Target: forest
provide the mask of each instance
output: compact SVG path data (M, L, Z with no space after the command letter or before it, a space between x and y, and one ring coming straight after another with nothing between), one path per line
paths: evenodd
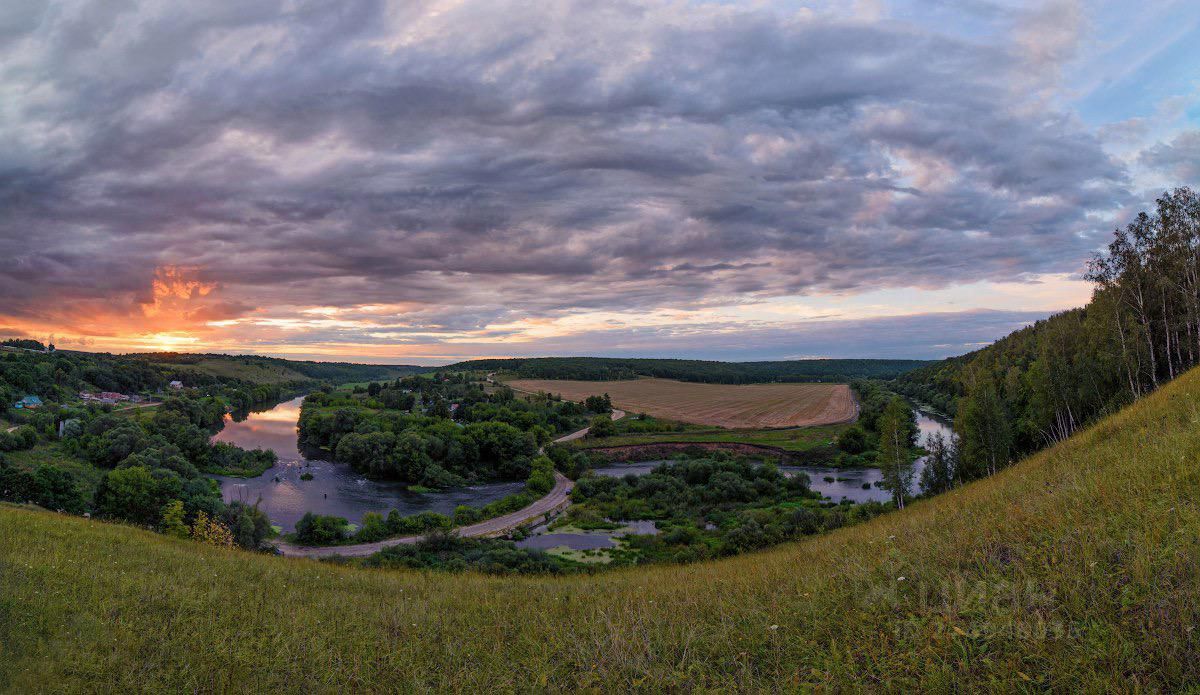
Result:
M862 378L890 379L931 362L920 360L878 359L827 359L750 362L730 362L672 359L607 358L594 357L548 357L474 360L444 367L448 370L505 371L519 378L540 379L565 379L599 381L631 379L639 377L654 377L696 382L734 384L778 382L847 382Z
M399 480L427 488L442 488L489 480L524 480L530 475L533 457L556 435L584 428L595 413L586 406L546 395L517 399L509 388L487 390L465 373L440 373L431 378L412 376L353 390L319 391L305 398L298 426L302 444L330 451L336 459L374 477ZM612 408L599 400L592 407Z
M1163 193L1152 212L1142 212L1124 228L1116 230L1106 249L1091 260L1087 275L1095 290L1087 306L1065 311L1017 331L982 350L916 369L890 382L889 388L953 416L958 441L958 480L966 481L987 475L1024 456L1058 442L1170 381L1200 362L1200 196L1187 187Z

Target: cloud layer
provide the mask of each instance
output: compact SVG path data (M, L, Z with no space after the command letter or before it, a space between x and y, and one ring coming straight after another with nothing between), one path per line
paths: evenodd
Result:
M76 2L6 9L0 27L0 141L0 231L0 323L79 336L172 335L250 344L312 343L332 326L372 343L410 344L459 332L526 335L532 325L581 312L696 310L781 297L1011 280L1075 271L1108 227L1098 221L1134 200L1126 169L1078 119L1046 98L1029 75L1051 69L1070 40L1030 32L969 37L902 21L862 19L827 10L652 2L489 2ZM1183 139L1145 155L1186 170L1195 142Z

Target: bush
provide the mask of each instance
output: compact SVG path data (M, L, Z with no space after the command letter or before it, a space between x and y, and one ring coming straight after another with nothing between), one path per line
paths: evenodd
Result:
M159 521L162 509L168 501L178 496L183 489L178 477L172 472L160 469L153 474L141 465L109 471L104 477L97 491L96 508L99 515L146 525L152 525Z
M481 520L481 515L479 509L464 505L460 505L455 508L453 517L455 525L462 526L473 524Z
M359 529L355 535L355 539L362 542L370 542L384 539L390 535L389 524L382 514L374 512L367 512L362 518Z
M554 468L553 460L545 456L540 456L533 460L531 473L527 481L527 489L533 494L541 496L550 492L555 487Z
M837 443L838 448L847 453L853 455L860 454L866 451L868 445L867 436L864 430L860 427L856 425L848 428L839 435Z
M9 464L0 456L0 499L23 503L30 502L47 509L79 514L87 510L87 501L80 489L80 484L71 472L49 466L40 465L32 472L22 470Z
M609 416L600 415L592 419L590 423L589 433L592 437L601 438L612 436L618 433L616 425Z
M319 515L308 512L297 522L295 530L296 539L302 543L313 545L331 544L346 539L349 534L348 521L344 518L335 516Z
M36 444L37 440L36 430L32 426L24 425L11 432L0 431L0 451L16 451L30 449Z

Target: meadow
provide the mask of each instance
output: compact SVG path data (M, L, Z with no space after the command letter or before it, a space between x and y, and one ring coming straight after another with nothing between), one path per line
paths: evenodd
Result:
M729 429L717 428L691 429L675 432L632 433L600 438L581 438L570 443L573 448L583 449L644 445L691 443L744 444L777 448L791 452L804 452L819 447L835 445L838 434L846 428L841 424L798 428L774 429Z
M843 384L808 383L778 383L735 385L686 382L654 378L598 382L588 381L519 379L504 382L516 390L529 393L544 392L561 395L564 399L580 401L591 395L609 394L615 407L634 413L643 413L659 418L726 428L778 428L833 424L852 421L858 412L849 387Z
M358 569L204 546L128 527L9 505L0 505L0 691L63 691L482 691L844 690L857 691L1177 691L1200 678L1200 558L1195 541L1200 532L1200 372L1192 371L1136 404L1065 441L994 475L863 524L800 542L716 562L620 570L591 576L510 578Z

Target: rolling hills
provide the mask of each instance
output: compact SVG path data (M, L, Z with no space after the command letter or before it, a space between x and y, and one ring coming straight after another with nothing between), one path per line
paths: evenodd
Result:
M266 691L399 690L539 690L791 689L830 685L859 690L1173 690L1200 678L1200 506L1200 371L1194 370L1112 417L996 475L858 526L770 550L713 563L633 569L580 578L515 578L369 571L211 548L130 528L8 505L0 507L0 689L14 692L100 690L123 691L256 689Z

